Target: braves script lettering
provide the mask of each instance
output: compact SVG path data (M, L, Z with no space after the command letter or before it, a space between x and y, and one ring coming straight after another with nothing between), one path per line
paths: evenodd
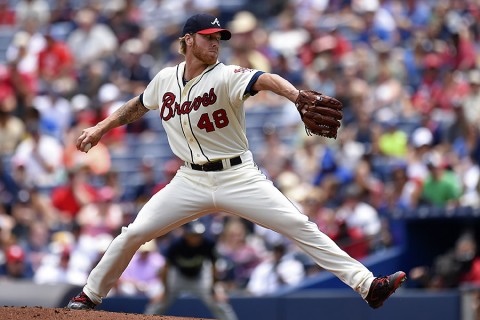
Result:
M201 106L206 107L212 105L217 101L217 97L212 87L209 92L198 96L193 99L193 101L185 101L180 105L176 100L176 96L174 93L170 92L165 93L163 97L160 115L163 121L168 121L176 116L174 115L186 115L192 112L192 110L197 111Z
M234 73L242 73L251 72L254 70L252 69L243 67L239 67L240 68L236 68L234 71Z

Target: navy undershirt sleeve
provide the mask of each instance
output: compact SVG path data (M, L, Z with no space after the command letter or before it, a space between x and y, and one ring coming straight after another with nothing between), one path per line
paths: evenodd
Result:
M261 71L257 71L251 79L247 86L245 90L245 94L248 94L252 96L256 95L258 92L259 91L254 91L252 88L255 83L259 77L261 75L265 73L266 72Z
M143 93L141 93L139 97L139 99L142 105L145 107L143 100Z

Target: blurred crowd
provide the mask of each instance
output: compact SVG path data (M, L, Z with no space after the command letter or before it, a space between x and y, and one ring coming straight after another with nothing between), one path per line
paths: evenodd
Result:
M308 136L292 103L264 91L247 101L247 133L257 162L268 177L314 222L352 256L358 259L395 245L388 222L392 211L434 207L453 209L459 207L479 208L480 114L480 0L271 0L267 2L247 0L124 0L110 1L88 0L0 0L0 218L0 279L28 279L40 283L69 283L83 286L87 275L115 235L132 220L148 198L166 184L182 163L166 151L167 144L152 144L148 152L137 154L132 146L144 141L165 141L157 115L111 131L88 155L77 151L74 144L81 130L104 118L130 98L141 93L159 69L181 62L177 40L186 17L201 11L216 14L234 36L223 44L220 61L279 74L299 88L314 89L344 102L344 120L337 140ZM244 220L220 212L201 219L207 227L206 235L216 241L218 271L229 289L260 295L270 293L281 285L294 284L321 269L282 236ZM117 294L148 294L144 283L152 283L159 273L129 271L113 292ZM178 232L171 232L137 254L153 253L157 257L143 260L152 268L162 269L162 255ZM120 175L114 162L116 153L140 159L127 175ZM262 114L269 121L255 122L255 116ZM268 287L258 279L272 277Z

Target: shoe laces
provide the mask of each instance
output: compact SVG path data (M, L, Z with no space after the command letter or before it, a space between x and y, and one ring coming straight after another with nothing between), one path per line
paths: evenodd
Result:
M387 294L391 291L389 277L387 276L381 276L383 277L378 277L375 282L375 285L373 289L374 289L372 293L373 293L376 295L383 295Z
M95 305L86 294L82 292L82 293L76 296L72 299L75 302L79 302L84 303L88 305Z

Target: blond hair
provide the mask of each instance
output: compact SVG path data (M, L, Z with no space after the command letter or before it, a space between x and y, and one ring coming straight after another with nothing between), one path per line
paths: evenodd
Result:
M185 36L179 38L179 42L180 46L179 45L178 51L180 54L185 55L186 53L186 45L187 47L186 43Z

